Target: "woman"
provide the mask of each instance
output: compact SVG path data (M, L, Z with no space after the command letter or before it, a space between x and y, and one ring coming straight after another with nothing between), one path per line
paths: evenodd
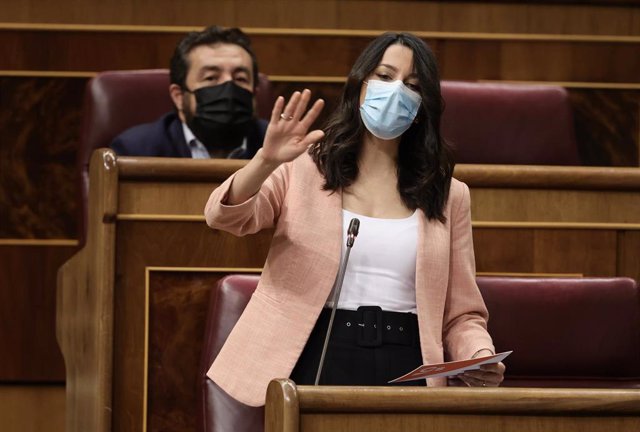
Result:
M347 224L353 216L361 219L360 234L351 253L321 382L325 384L382 384L424 363L458 360L493 353L494 347L486 329L487 312L475 282L475 267L471 234L469 192L467 186L452 178L453 164L439 131L442 106L437 68L433 54L423 41L407 33L387 33L375 39L358 58L348 77L340 104L324 132L319 130L308 131L324 105L320 99L307 111L311 92L294 93L286 105L282 96L276 100L263 146L256 156L212 193L204 212L209 226L242 236L275 226L274 236L259 286L207 375L232 397L253 407L264 404L266 388L270 379L291 376L299 385L313 382L327 325L329 300L339 267ZM494 364L459 376L469 386L497 386L502 380L505 365ZM427 379L428 385L447 385L444 378Z

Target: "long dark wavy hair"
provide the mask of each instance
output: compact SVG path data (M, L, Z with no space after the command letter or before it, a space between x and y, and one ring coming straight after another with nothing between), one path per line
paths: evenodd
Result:
M310 147L309 152L325 180L324 189L336 191L352 184L359 174L358 162L364 135L366 129L361 119L359 98L362 84L377 68L387 48L395 43L405 46L413 50L413 66L418 78L422 103L414 122L401 138L397 159L398 190L405 205L412 210L419 208L430 218L445 222L443 210L447 201L454 165L450 148L440 135L440 123L443 107L438 69L434 54L424 41L411 34L388 32L374 39L360 55L350 71L337 109L327 121L324 140Z

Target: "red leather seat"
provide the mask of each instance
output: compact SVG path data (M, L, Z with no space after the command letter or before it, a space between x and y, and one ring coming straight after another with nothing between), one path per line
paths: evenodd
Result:
M93 150L108 146L115 137L130 127L158 119L161 115L175 109L169 94L169 69L154 69L152 70L110 71L99 73L87 83L83 105L83 114L77 162L80 179L81 225L79 231L81 244L85 243L88 188L88 166ZM260 73L256 97L258 117L269 119L273 102L271 96L271 86L267 76Z
M477 282L490 313L489 330L498 352L509 350L515 351L506 360L507 370L503 387L561 387L640 388L640 288L632 278L532 278L478 277ZM206 377L206 373L247 304L258 283L259 276L231 275L222 279L212 291L199 373L198 392L198 427L201 432L236 431L263 431L264 409L245 406L231 398ZM461 385L459 381L451 380L450 385Z
M444 138L454 146L457 163L490 164L563 165L580 165L580 159L575 137L573 119L568 94L564 88L555 86L500 84L443 81L441 86L445 107L442 119L441 133Z
M202 354L198 377L198 430L202 432L218 432L235 431L258 432L264 429L264 407L257 408L244 405L230 397L205 375L238 319L244 310L259 281L259 276L231 275L222 279L212 291L209 306Z
M489 327L497 351L514 350L505 361L507 369L503 386L524 387L584 387L607 388L640 388L640 291L636 281L628 278L569 278L555 279L488 277L478 277L477 281L490 314Z

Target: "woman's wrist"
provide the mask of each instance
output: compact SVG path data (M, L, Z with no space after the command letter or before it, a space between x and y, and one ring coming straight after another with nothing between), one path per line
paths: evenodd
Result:
M272 172L280 166L281 162L268 159L264 154L264 150L265 149L261 148L256 152L255 157L256 162L260 165L261 169L264 169L265 171Z

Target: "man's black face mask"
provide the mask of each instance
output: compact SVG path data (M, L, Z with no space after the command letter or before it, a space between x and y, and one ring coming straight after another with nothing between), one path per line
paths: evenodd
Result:
M253 116L253 96L251 92L239 86L231 80L219 85L200 88L192 92L196 98L196 110L194 115L190 112L185 112L186 121L187 125L198 139L209 149L233 149L239 146L246 135Z

